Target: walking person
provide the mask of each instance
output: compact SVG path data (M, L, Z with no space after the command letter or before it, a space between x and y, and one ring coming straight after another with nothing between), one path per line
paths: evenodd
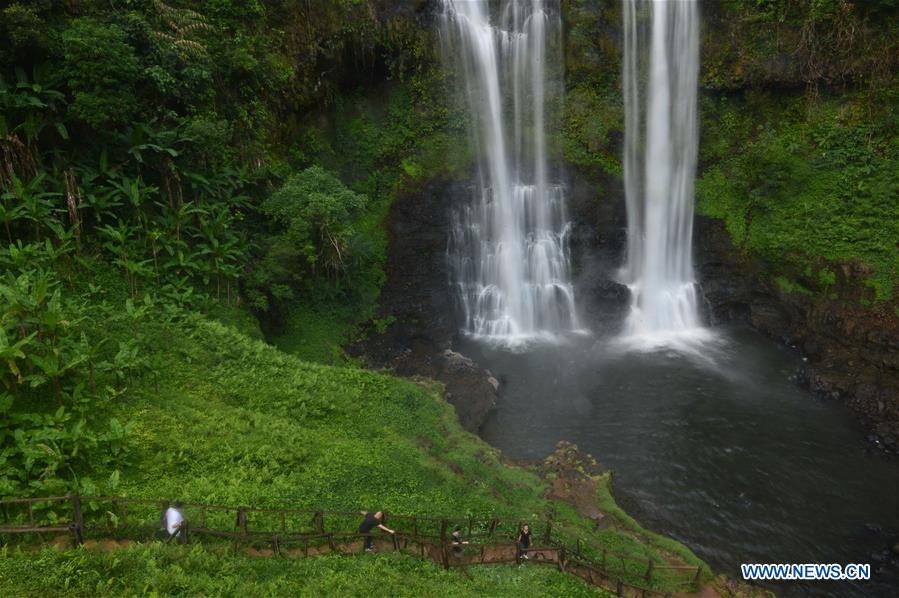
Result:
M167 534L166 539L167 542L175 538L180 538L184 524L183 503L179 501L173 501L164 513L164 520L165 530Z
M395 531L382 524L383 514L380 510L374 513L364 511L360 513L365 517L360 525L358 530L360 534L365 534L364 544L364 548L367 553L374 549L373 541L374 537L370 535L372 530L377 527L389 534L395 534Z
M461 557L463 552L462 546L470 543L462 540L462 534L460 526L456 526L453 531L451 535L450 543L452 547L453 552L456 557Z
M516 539L518 548L519 558L526 560L528 560L528 550L530 545L531 531L528 524L523 524Z

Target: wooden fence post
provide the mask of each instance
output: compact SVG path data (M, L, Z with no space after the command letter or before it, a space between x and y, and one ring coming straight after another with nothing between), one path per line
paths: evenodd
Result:
M236 525L241 535L247 535L247 520L245 507L239 507L237 511L237 516Z
M645 575L646 580L651 583L653 567L653 562L650 558L648 565L647 571Z
M699 581L701 576L702 568L703 567L699 566L697 568L696 574L693 580L694 584L698 584Z
M549 544L551 536L551 530L552 532L554 513L555 509L554 504L547 514L547 525L546 530L544 536L544 544Z
M316 528L317 533L322 534L324 533L324 515L322 511L319 511L315 513L313 521Z
M84 520L80 496L76 494L71 497L73 512L73 516L74 530L77 544L82 546L84 537Z
M623 596L623 582L620 580L617 581L616 590L616 595L620 597L621 596Z
M447 525L448 523L445 517L441 521L440 533L441 555L443 563L445 569L449 569L449 564L446 544L447 536L446 538Z

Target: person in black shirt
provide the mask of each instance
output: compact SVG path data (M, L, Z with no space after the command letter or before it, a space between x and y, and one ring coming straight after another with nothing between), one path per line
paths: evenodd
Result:
M453 551L456 556L461 556L463 551L462 546L470 543L462 540L462 534L460 526L456 526L454 530L451 535L451 544Z
M373 551L373 536L367 535L376 527L390 534L394 534L395 532L381 523L383 519L383 514L380 510L374 513L368 512L359 512L365 517L360 525L358 530L360 534L366 534L364 542L365 551Z
M526 560L529 558L527 554L530 543L531 532L528 524L523 524L516 539L519 552L519 557Z

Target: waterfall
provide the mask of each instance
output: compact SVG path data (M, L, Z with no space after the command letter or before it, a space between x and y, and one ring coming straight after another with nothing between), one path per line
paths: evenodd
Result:
M694 188L698 141L697 99L699 14L696 0L665 1L623 0L624 56L623 80L625 111L624 179L628 218L627 263L622 277L631 290L631 306L624 330L628 336L660 339L701 330L697 306L698 294L693 271L691 252Z
M513 345L534 338L552 338L578 328L573 289L569 275L568 225L564 187L551 172L547 154L546 123L551 101L561 99L561 22L558 4L542 0L506 0L492 18L488 0L444 0L443 28L444 52L449 64L456 67L470 109L473 141L479 157L478 170L471 199L454 210L448 248L451 284L459 300L465 334Z

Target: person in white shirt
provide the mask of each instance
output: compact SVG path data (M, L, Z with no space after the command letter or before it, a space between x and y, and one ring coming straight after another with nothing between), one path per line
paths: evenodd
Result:
M164 515L165 522L165 526L169 539L180 535L184 521L184 516L182 510L183 505L180 501L176 501L169 506Z

